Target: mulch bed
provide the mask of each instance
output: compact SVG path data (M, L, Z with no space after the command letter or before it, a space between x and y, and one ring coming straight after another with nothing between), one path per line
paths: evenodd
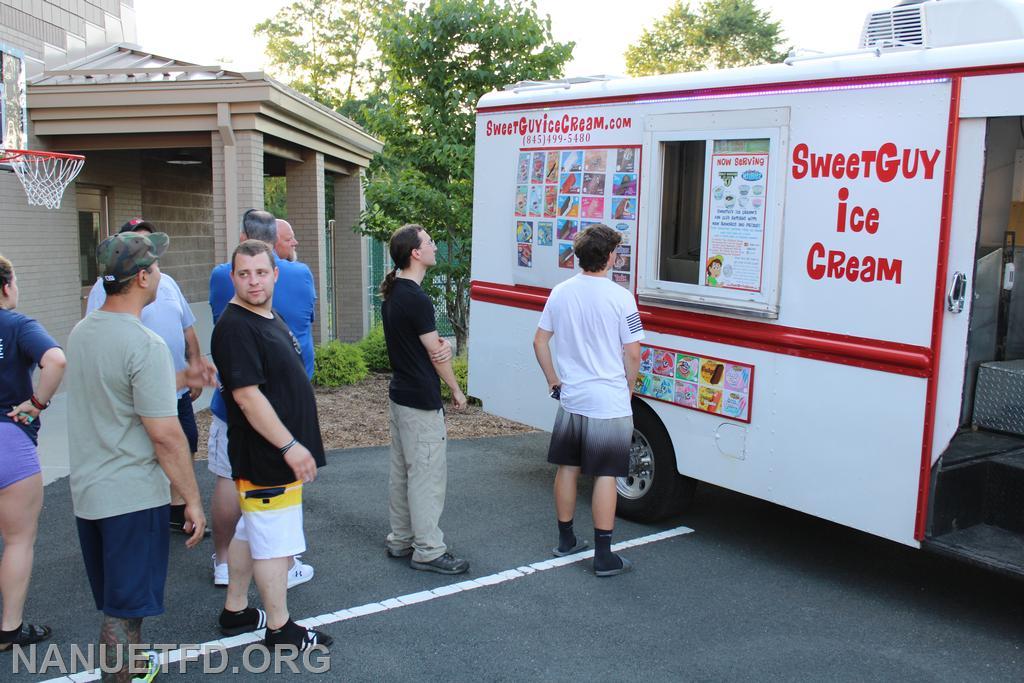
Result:
M385 373L373 373L359 384L337 388L317 388L316 393L319 417L324 446L326 450L388 445L390 441L388 422L388 383L391 375ZM480 405L470 405L465 412L445 411L449 439L466 439L509 435L536 431L532 427L484 413ZM210 416L209 409L196 414L200 434L198 459L205 459Z

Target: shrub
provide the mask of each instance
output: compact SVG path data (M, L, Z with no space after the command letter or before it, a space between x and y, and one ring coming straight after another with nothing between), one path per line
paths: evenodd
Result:
M468 395L468 357L465 353L452 358L452 367L457 381L464 394ZM447 402L451 400L451 392L449 388L442 379L441 386L442 399ZM473 398L468 398L469 404L479 404L480 400Z
M391 368L382 325L378 324L363 339L356 343L362 354L369 370L379 372L389 372Z
M345 344L335 340L315 348L315 363L313 381L317 386L332 387L355 384L365 378L368 374L367 365L359 348L353 344Z

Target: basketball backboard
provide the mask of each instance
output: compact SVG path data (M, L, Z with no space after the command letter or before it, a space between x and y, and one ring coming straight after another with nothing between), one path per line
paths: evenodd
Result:
M26 149L28 142L27 120L26 71L23 53L0 43L0 106L0 130L2 134L0 141L0 149Z
M55 209L59 208L64 191L79 173L84 163L84 157L80 155L28 149L26 71L24 53L0 44L0 167L12 169L25 189L28 204Z

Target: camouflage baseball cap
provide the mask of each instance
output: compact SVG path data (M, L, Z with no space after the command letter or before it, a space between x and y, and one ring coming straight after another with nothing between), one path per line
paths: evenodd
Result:
M112 282L125 280L134 276L138 271L148 267L163 255L169 245L169 236L165 233L155 232L149 235L144 235L132 232L122 232L107 238L97 248L97 259L100 275L104 281Z

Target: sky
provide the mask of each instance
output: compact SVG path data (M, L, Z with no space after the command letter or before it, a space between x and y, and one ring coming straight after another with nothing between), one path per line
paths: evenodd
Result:
M234 70L266 70L266 61L261 42L252 36L252 26L272 16L291 0L248 0L239 3L204 0L135 0L138 43L155 54L206 64L220 64ZM553 37L559 41L575 41L574 59L567 65L566 75L625 74L624 50L639 38L643 30L666 13L674 0L537 0L539 13L551 15ZM783 24L786 46L831 51L855 49L867 12L894 6L897 0L845 0L839 3L820 0L756 0L756 4Z

